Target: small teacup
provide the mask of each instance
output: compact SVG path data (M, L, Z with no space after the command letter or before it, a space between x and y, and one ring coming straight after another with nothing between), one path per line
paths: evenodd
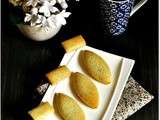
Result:
M114 35L119 35L123 33L126 29L128 24L128 20L130 16L131 16L142 6L148 1L146 0L141 0L138 4L134 6L134 0L100 0L100 7L103 23L105 31L107 30L107 34L109 31L109 34Z

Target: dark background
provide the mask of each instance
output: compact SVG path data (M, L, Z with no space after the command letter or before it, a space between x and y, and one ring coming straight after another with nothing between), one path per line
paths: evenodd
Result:
M102 50L137 60L131 74L145 89L155 96L154 100L133 115L127 120L158 120L158 0L150 0L137 12L130 18L127 32L121 36L114 38L107 37L103 32L101 25L99 21L99 17L98 0L82 0L78 3L71 0L70 7L67 11L72 11L72 14L67 21L67 25L63 27L59 33L53 38L45 42L35 42L28 39L23 36L16 27L10 21L9 14L10 8L8 5L7 0L3 0L2 3L2 87L1 85L2 93L2 120L22 120L28 119L27 112L29 110L36 105L39 101L33 97L33 92L38 83L43 79L45 73L50 70L56 68L59 64L64 54L63 48L61 47L60 42L67 39L79 34L82 34L86 40L88 45Z

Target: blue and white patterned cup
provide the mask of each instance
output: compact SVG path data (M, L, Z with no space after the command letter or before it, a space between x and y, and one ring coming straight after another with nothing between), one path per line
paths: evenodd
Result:
M114 35L119 35L125 31L127 27L128 23L128 21L129 17L133 15L137 10L147 2L147 0L143 0L138 3L138 4L134 6L134 0L100 0L100 8L103 22L104 28L107 33L109 32L109 34Z

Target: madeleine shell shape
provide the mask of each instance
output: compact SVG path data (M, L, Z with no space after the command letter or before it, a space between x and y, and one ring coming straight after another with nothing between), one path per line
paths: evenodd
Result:
M100 56L93 52L86 50L82 51L81 50L79 57L79 61L81 66L84 71L94 79L104 84L108 84L111 83L112 79L111 71L108 65Z
M74 73L72 73L70 77L71 81L69 82L71 82L71 86L72 90L79 99L85 104L89 107L93 108L97 108L99 103L99 96L98 91L95 85L90 79L90 78L78 72Z
M54 99L54 103L55 109L63 119L64 120L85 120L85 115L81 108L80 107L75 100L68 96L62 93L56 93Z

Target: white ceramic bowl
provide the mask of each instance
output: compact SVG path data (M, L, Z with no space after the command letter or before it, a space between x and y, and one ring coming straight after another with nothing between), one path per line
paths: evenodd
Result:
M49 31L47 31L43 28L33 26L32 28L30 25L18 24L17 25L17 26L22 33L27 37L30 39L34 40L35 41L45 41L51 38L56 35L59 31L61 29L62 25L58 25L57 27L51 27L47 30Z

